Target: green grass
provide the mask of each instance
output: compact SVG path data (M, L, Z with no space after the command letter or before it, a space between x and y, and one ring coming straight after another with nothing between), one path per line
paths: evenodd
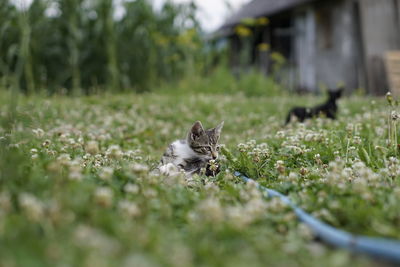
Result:
M3 92L0 98L2 125L0 131L0 266L50 266L61 265L84 266L338 266L371 266L376 264L368 258L331 248L315 241L307 228L297 221L292 211L276 200L264 200L260 192L251 184L244 184L232 175L232 170L239 170L267 186L290 196L292 200L327 223L358 234L399 238L400 211L398 205L400 198L399 164L394 146L387 144L387 120L389 109L383 100L357 97L341 99L339 119L333 122L325 119L316 119L303 125L295 123L287 127L282 126L287 110L294 105L309 105L323 99L314 97L274 96L246 96L242 94L221 95L217 94L175 95L165 93L149 94L106 95L76 98L56 96L50 98L20 97L19 105L12 121L8 115L7 95ZM223 171L216 178L196 177L188 181L181 177L151 177L147 170L154 167L168 144L178 138L183 138L191 124L200 119L205 127L212 127L224 120L225 124L221 138L226 149L220 163Z

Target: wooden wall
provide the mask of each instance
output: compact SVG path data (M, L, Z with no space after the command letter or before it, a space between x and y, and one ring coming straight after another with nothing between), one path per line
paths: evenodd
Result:
M399 0L359 0L360 8L362 33L364 52L364 56L367 72L368 92L372 94L381 95L385 94L388 89L388 83L384 63L384 56L387 51L396 50L400 49L400 39L399 10L398 6Z
M293 74L293 82L297 89L312 91L317 91L320 84L334 89L339 82L344 82L349 92L357 88L366 88L368 94L383 95L388 91L388 82L384 59L387 51L400 50L400 0L332 0L330 1L318 1L293 9L291 13L293 24L293 41L292 45L294 65ZM246 68L241 57L242 45L239 37L230 37L230 44L231 51L230 64L235 74L239 74L241 67ZM268 73L269 69L268 51L256 54L256 62L262 71ZM271 24L263 33L260 41L270 43L272 36ZM271 21L275 19L271 16Z
M315 11L317 20L316 57L317 80L318 84L324 85L330 89L336 89L339 84L344 84L348 93L360 87L364 86L360 80L362 64L359 59L363 56L360 52L361 41L358 32L356 18L352 1L342 0L338 1L323 2L315 7Z
M294 16L294 25L296 34L294 47L297 66L299 89L305 89L309 91L318 91L322 87L326 87L329 89L336 89L338 85L344 83L348 93L360 87L365 86L365 78L362 59L360 34L352 0L336 0L322 2L310 5L306 8L298 9Z
M316 38L316 27L315 14L311 6L297 11L294 16L294 27L295 31L294 46L295 51L294 55L297 69L298 82L297 80L297 89L303 91L317 91L316 70L316 63L315 65L317 55L315 50Z

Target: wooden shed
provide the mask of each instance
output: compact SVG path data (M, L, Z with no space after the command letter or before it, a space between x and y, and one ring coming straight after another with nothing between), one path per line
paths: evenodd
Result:
M218 32L220 36L228 38L230 49L230 65L236 71L245 69L249 64L257 66L267 73L271 73L271 56L272 52L278 52L286 58L286 62L284 70L285 80L289 82L288 86L295 90L317 91L321 84L333 89L340 83L344 83L348 91L364 88L370 94L382 95L388 91L388 77L385 65L385 55L390 51L400 50L400 0L253 0L231 17L227 19ZM255 19L268 17L269 23L262 26L245 24L249 17ZM247 25L252 31L251 37L243 39L238 32L238 25ZM243 52L249 54L244 63ZM259 49L266 46L261 44L268 44L268 49ZM249 38L251 45L248 47Z

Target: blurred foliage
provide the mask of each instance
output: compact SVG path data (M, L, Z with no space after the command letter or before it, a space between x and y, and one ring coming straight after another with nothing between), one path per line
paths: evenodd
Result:
M273 96L284 95L284 91L281 85L275 82L273 78L265 75L253 68L249 68L247 72L243 72L238 79L228 68L225 68L223 64L213 69L213 71L208 75L204 76L192 75L188 75L176 83L168 84L164 85L155 91L168 94L172 92L179 93L187 93L198 92L214 94L235 94L239 92L244 95L249 97L256 96Z
M2 88L16 87L25 92L35 92L45 88L50 93L59 92L70 93L77 92L92 93L108 88L112 91L132 90L145 91L163 81L171 81L195 69L199 58L204 54L204 47L199 26L194 14L197 7L193 4L174 4L167 1L159 10L155 10L149 0L122 1L123 11L122 16L114 16L116 7L112 0L36 0L27 8L18 8L8 0L2 0L0 4L0 80Z

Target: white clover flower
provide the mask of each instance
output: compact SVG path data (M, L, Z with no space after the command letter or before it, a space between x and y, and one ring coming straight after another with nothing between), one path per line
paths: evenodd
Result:
M239 143L237 146L238 150L241 152L245 152L249 149L247 145L242 143Z
M380 126L376 127L375 128L375 132L378 136L382 136L385 132L385 129L382 127L378 127Z
M67 143L72 146L76 144L76 141L72 138L68 138Z
M209 166L210 170L210 171L214 172L218 170L218 166L219 167L216 161L214 160L210 160L209 162L210 168Z
M354 130L354 125L350 123L348 125L347 123L346 130L348 135L352 135Z
M210 193L217 193L221 190L219 188L215 183L211 182L207 182L204 186L205 191L209 192Z
M282 212L287 209L287 204L285 204L281 199L274 197L276 198L272 198L267 204L267 207L269 211L271 211L275 213L279 213Z
M391 118L393 121L397 121L399 118L399 114L395 111L393 110L391 113Z
M322 165L323 163L321 159L321 158L320 154L315 154L314 157L314 159L318 165Z
M147 173L149 171L149 167L147 165L138 163L133 163L131 166L132 171L139 174L142 173Z
M143 195L147 198L153 198L157 197L158 193L157 191L151 188L149 188L143 191Z
M307 175L309 172L307 168L303 167L301 167L299 171L299 173L303 176Z
M85 225L79 225L75 230L73 236L75 242L78 247L84 247L96 250L107 255L111 254L115 254L120 248L119 243L115 240L96 229Z
M249 140L247 143L247 146L253 148L256 146L256 140L252 139L253 140Z
M46 139L42 144L42 146L47 148L48 147L50 146L51 142L49 139Z
M39 128L35 129L32 130L32 131L36 137L41 138L43 137L45 133L43 129Z
M233 181L237 178L227 169L226 168L225 173L224 179L228 181Z
M362 198L367 201L373 202L375 200L373 194L372 194L369 192L363 192L361 195Z
M64 133L59 136L59 141L64 143L68 142L69 137L69 133Z
M128 183L124 186L124 190L126 193L133 194L137 194L139 191L139 186L135 184L129 183Z
M260 216L264 215L265 212L268 206L265 202L263 198L253 198L248 202L246 203L245 207L245 211L246 215L253 218L252 220L258 219Z
M26 214L29 220L37 222L38 221L42 218L44 214L44 210L43 203L39 200L33 195L28 193L21 193L19 196L19 204Z
M302 237L307 240L312 240L314 237L314 235L312 231L307 225L303 223L299 223L298 227L297 229L301 236Z
M367 189L368 184L366 180L361 178L357 178L352 181L352 186L355 191L361 193L366 191Z
M278 131L276 134L276 138L284 138L286 135L287 134L283 131Z
M91 154L94 155L98 154L100 152L99 145L97 141L91 140L92 141L88 141L85 147L86 152Z
M277 171L282 174L286 171L285 170L284 161L280 160L276 161L276 162L274 166Z
M138 206L135 202L126 200L123 200L118 203L118 208L121 213L126 216L132 218L140 216L141 212Z
M89 160L91 156L89 153L86 153L82 158L85 160Z
M69 162L68 167L69 171L68 178L72 180L82 180L83 177L82 172L82 163L80 158L77 158Z
M69 165L71 161L71 158L69 154L63 153L65 154L61 154L57 159L60 164L66 166L64 165Z
M69 175L68 173L68 177L70 180L74 180L78 181L82 180L83 176L80 170L70 170Z
M120 159L123 155L123 153L118 145L112 145L107 149L106 154L107 156L114 159Z
M353 143L358 145L362 143L362 141L360 137L358 136L354 136L353 139Z
M227 219L230 225L237 229L242 229L244 228L251 223L252 218L248 216L247 215L244 210L243 207L239 206L231 206L226 209L226 213Z
M112 205L113 197L113 193L111 189L107 187L100 187L98 188L97 188L94 195L96 203L104 207L109 207Z
M391 177L395 177L399 175L400 175L400 170L399 161L398 159L394 157L390 157L388 162L387 164L387 168L388 172Z
M99 173L99 177L103 180L109 181L111 179L114 172L114 169L110 167L104 167L100 169Z
M224 215L222 207L218 199L214 198L209 198L200 202L197 207L197 211L201 214L202 219L206 222L215 223L219 223L223 221Z
M288 180L292 182L297 182L299 178L297 173L293 172L290 172L288 176Z
M313 213L313 215L314 215L322 219L326 220L330 222L335 221L334 217L333 216L327 209L324 208L318 211Z

